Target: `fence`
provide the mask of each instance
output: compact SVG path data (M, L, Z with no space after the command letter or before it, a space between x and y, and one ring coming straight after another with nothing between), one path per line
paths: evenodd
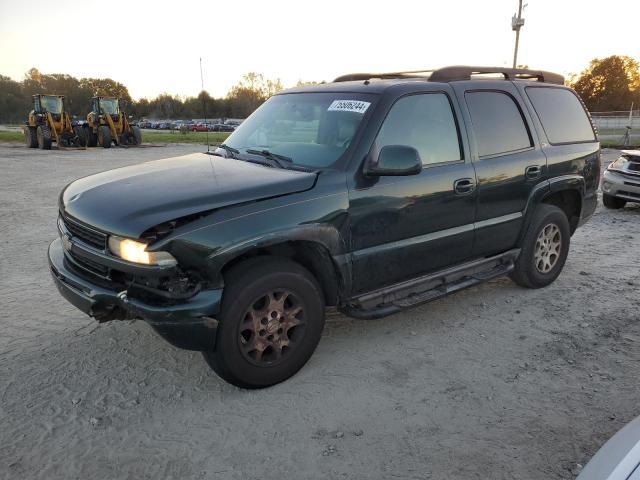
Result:
M591 115L599 131L604 132L609 130L620 131L624 131L629 126L633 131L640 130L640 110L633 110L630 117L630 111L591 112Z

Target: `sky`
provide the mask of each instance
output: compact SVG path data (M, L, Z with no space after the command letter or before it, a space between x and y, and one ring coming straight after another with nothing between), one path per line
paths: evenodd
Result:
M455 64L511 66L515 35L511 28L511 18L517 9L517 0L382 1L322 0L311 1L267 0L233 0L215 1L193 0L154 1L140 0L55 0L0 0L0 73L20 81L32 66L44 73L66 73L78 77L109 77L126 85L134 99L166 93L191 97L201 90L199 59L203 58L204 88L216 97L221 97L249 71L261 73L267 78L280 78L285 87L292 86L299 80L328 80L349 72L378 72L435 68ZM525 0L525 24L521 31L518 64L565 74L581 72L591 59L615 54L630 55L640 60L640 36L637 29L618 19L640 19L640 0Z

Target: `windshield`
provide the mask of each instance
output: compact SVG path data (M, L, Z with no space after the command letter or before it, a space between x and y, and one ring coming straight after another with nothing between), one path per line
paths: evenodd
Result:
M296 93L273 96L243 122L225 142L228 146L238 150L243 154L249 150L258 151L267 151L273 154L288 157L296 164L306 167L315 168L328 167L341 157L350 144L366 112L376 97L369 94L339 93Z
M111 114L119 114L118 103L118 99L105 99L103 98L99 100L99 105L102 113Z
M41 96L41 106L42 110L49 112L53 114L60 114L62 111L62 98L55 96Z

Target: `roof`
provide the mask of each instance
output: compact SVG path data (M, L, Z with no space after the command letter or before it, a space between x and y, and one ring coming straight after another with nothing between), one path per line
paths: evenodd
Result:
M415 81L445 83L457 81L482 80L486 79L497 80L500 76L505 80L525 80L546 83L564 85L564 79L562 75L542 70L518 69L498 67L464 66L450 66L435 70L420 70L397 72L375 73L353 73L340 76L330 83L290 89L284 93L307 92L344 92L381 93L387 88L394 85Z

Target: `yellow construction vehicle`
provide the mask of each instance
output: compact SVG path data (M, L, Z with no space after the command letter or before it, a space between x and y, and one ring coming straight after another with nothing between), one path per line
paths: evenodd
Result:
M51 149L52 142L56 142L59 148L72 146L85 147L85 138L83 129L79 126L73 126L69 115L65 108L64 96L58 95L51 95L37 94L32 96L33 102L33 109L29 114L28 119L23 127L26 145L30 148Z
M87 121L84 125L84 131L88 146L101 146L105 148L110 148L112 143L116 145L139 145L142 143L140 127L130 124L124 111L124 102L117 98L111 97L93 97L91 101L91 111L87 116Z

